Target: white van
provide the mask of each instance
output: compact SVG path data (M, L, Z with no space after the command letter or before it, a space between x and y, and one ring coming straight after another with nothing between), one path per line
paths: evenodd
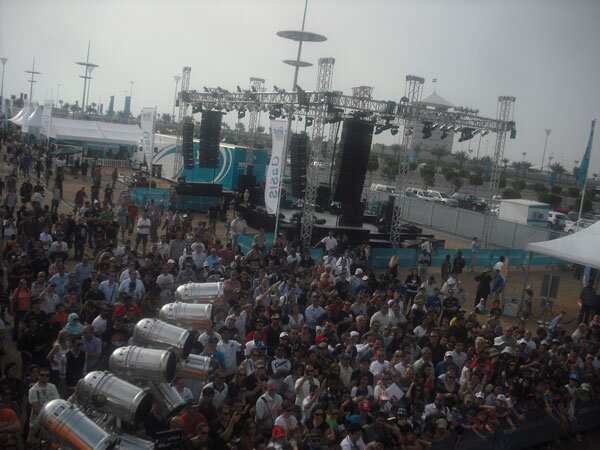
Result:
M371 192L372 191L380 192L393 195L397 195L398 194L397 189L396 187L388 185L381 184L377 184L373 183L370 188Z

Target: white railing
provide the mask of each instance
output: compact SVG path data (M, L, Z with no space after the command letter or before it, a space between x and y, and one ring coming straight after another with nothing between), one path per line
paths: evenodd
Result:
M82 159L87 162L90 166L96 161L103 167L108 167L127 168L131 165L129 160L108 159L100 158L96 160L93 158L86 158L88 157Z
M421 200L414 197L406 197L404 202L404 206L401 214L403 219L410 222L461 236L469 240L476 236L483 237L483 229L486 217L481 213L459 208L450 207ZM546 228L536 227L509 221L492 216L492 230L490 243L497 246L515 249L524 249L528 243L544 241L560 237L565 234Z

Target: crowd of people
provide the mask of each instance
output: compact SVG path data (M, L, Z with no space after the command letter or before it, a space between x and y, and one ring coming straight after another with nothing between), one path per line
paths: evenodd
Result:
M600 319L593 279L580 293L585 312L573 334L565 331L566 316L560 313L547 328L522 321L516 326L507 325L502 319L503 259L489 269L448 260L439 271L430 267L431 248L425 248L417 267L403 274L394 260L384 274L370 270L368 245L356 245L331 233L319 243L326 255L314 260L309 250L280 235L271 247L261 229L248 252L242 252L235 239L247 227L234 208L219 204L206 215L174 210L164 205L114 205L113 194L87 199L87 184L82 185L70 206L61 205L62 185L57 187L58 177L42 186L44 170L65 174L56 164L44 164L38 176L22 168L26 155L36 155L36 150L11 140L2 150L2 160L9 162L7 175L2 179L2 293L4 300L0 328L4 350L15 344L21 361L12 361L1 350L0 409L0 447L16 446L17 435L30 445L40 439L37 415L45 403L57 397L68 398L88 371L108 369L108 355L128 343L136 323L143 317L155 317L160 306L173 301L175 288L188 282L224 281L225 303L214 305L212 327L200 331L193 352L215 359L219 368L206 380L175 379L173 384L187 403L184 412L168 418L155 406L135 434L153 440L161 431L181 430L185 448L224 450L340 448L346 450L394 448L413 450L473 435L485 441L501 429L516 430L532 410L542 411L563 430L578 437L576 403L597 400L600 359ZM22 195L23 186L37 180L41 199ZM477 276L477 293L469 293L462 287L461 278ZM14 195L20 187L21 199Z

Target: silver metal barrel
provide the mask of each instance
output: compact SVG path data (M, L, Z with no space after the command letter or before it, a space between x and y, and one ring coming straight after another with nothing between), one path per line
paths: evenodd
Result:
M134 345L147 346L158 348L167 349L175 351L180 357L184 358L188 356L192 349L194 344L194 337L188 330L172 325L160 320L147 318L141 320L134 326L133 339Z
M183 327L189 327L198 330L206 330L210 328L212 324L211 318L212 310L212 304L198 304L177 302L175 303L169 303L164 305L159 312L159 318L164 321L176 324Z
M151 450L155 449L155 444L150 441L144 440L128 434L125 434L121 436L119 441L114 450Z
M167 350L155 349L150 349L133 346L128 346L115 349L109 359L109 369L117 376L122 377L128 380L135 380L168 382L172 381L175 376L177 363L177 357L175 353Z
M63 446L76 450L105 450L113 448L115 437L110 434L97 425L80 410L76 406L61 399L55 399L45 404L42 408L39 414L39 421L41 425L51 436Z
M118 418L135 426L139 425L152 408L153 402L152 395L148 392L117 377L109 372L94 371L89 373L82 379L78 383L75 392L76 398L84 405L91 405L102 412L116 416Z
M177 365L176 376L197 380L207 379L220 366L217 362L212 360L212 358L198 355L190 354L187 358L179 361Z
M209 283L190 283L179 286L175 293L175 299L182 302L189 303L223 304L225 301L225 292L223 282L211 282Z
M152 394L158 411L162 418L168 418L179 413L184 409L186 402L175 388L171 384L165 383L151 382L153 383L149 383L150 391Z

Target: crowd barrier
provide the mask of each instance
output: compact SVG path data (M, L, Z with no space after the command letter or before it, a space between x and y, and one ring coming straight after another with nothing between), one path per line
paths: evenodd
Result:
M480 249L477 261L478 267L492 266L498 261L500 256L504 256L508 259L510 267L516 268L525 267L531 262L531 266L544 266L569 264L560 259L543 255L535 254L530 255L527 251L515 249ZM421 254L420 249L407 248L376 248L371 251L370 267L374 269L381 269L387 267L392 256L396 255L399 267L404 268L416 267ZM432 252L432 267L440 267L448 254L453 261L456 253L460 250L467 266L471 264L471 248L466 249L438 249ZM238 237L238 242L244 254L248 252L253 242L255 234L243 234ZM311 257L316 260L320 259L325 252L322 247L311 248ZM272 245L273 233L266 233L267 243L265 248L269 249Z
M482 440L470 430L465 430L461 436L454 434L440 442L434 443L430 448L434 450L445 450L449 449L460 450L518 450L531 448L558 439L570 436L576 432L580 433L600 425L600 406L589 403L576 406L575 414L576 420L572 425L571 429L566 431L561 428L558 423L541 410L529 411L526 415L526 419L522 421L513 419L517 429L513 431L503 419L493 435L488 432L481 432L486 438Z

